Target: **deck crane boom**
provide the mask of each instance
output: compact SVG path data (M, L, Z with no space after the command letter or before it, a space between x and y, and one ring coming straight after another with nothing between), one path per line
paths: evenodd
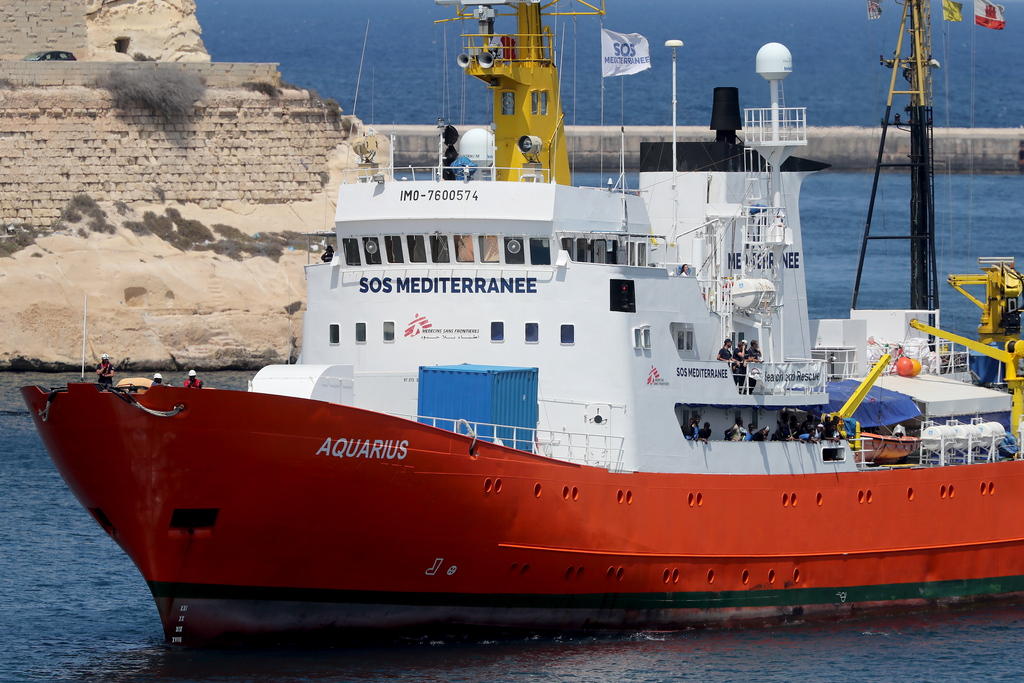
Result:
M880 375L885 371L891 360L891 355L887 353L882 355L856 389L838 411L834 412L832 416L840 418L841 430L847 438L851 438L847 431L846 421L850 420L868 394ZM860 424L856 421L852 439L856 445L855 450L859 450Z

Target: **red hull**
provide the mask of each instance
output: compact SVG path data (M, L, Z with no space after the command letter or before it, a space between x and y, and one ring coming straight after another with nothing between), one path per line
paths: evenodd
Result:
M468 437L352 407L253 393L156 387L138 399L152 410L186 406L176 417L157 417L94 385L78 384L56 395L43 422L46 394L34 386L23 389L47 448L71 489L134 561L154 592L168 640L193 645L233 635L449 625L562 629L663 628L792 617L841 616L864 609L884 609L1012 595L1024 591L1024 522L1017 503L1024 494L1024 462L810 475L720 475L617 473L555 461L483 442L472 456Z

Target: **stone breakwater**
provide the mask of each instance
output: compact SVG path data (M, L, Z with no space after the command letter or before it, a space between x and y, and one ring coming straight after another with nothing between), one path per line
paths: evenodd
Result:
M1024 128L969 129L961 128L935 128L935 172L943 171L997 173L1024 172ZM877 159L880 129L876 127L809 127L808 144L795 155L828 163L838 170L872 170ZM619 172L621 136L619 126L567 126L566 131L572 162L576 171L595 172L602 169L610 175ZM382 127L381 132L395 135L396 166L428 166L437 164L437 130L435 126L402 125ZM636 171L640 167L640 142L671 142L672 132L669 126L626 126L624 143L626 171ZM884 161L889 164L906 162L909 151L908 135L890 127L888 147ZM714 139L714 133L704 126L679 126L678 131L679 141L706 141ZM465 130L473 126L466 125L459 128Z

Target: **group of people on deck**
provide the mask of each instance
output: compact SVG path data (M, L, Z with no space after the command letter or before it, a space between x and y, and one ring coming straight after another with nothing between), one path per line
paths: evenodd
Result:
M103 353L100 364L96 367L97 383L103 385L112 386L115 373L116 372L110 358L109 354ZM203 382L197 375L196 371L193 369L188 371L187 377L184 381L182 386L186 388L203 388ZM152 376L151 385L154 386L163 384L163 378L161 373L157 372Z
M752 423L744 426L742 419L737 418L734 424L724 431L724 441L799 441L815 443L825 440L837 440L842 438L840 419L834 416L818 416L808 412L801 421L796 412L783 409L779 417L775 431L771 432L769 426L759 427ZM709 422L704 422L702 427L700 416L693 416L683 431L685 439L706 443L711 439L712 430Z
M748 375L748 365L762 363L762 354L757 340L752 340L748 345L746 341L740 340L734 350L732 340L728 338L723 341L723 347L718 351L717 360L729 363L732 371L733 377L740 394L752 394L757 381Z

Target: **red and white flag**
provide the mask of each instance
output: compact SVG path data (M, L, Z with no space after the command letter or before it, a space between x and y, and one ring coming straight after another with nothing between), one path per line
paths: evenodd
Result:
M977 25L996 30L1001 30L1005 28L1005 10L1004 6L992 3L988 0L974 0L975 14L975 22Z

